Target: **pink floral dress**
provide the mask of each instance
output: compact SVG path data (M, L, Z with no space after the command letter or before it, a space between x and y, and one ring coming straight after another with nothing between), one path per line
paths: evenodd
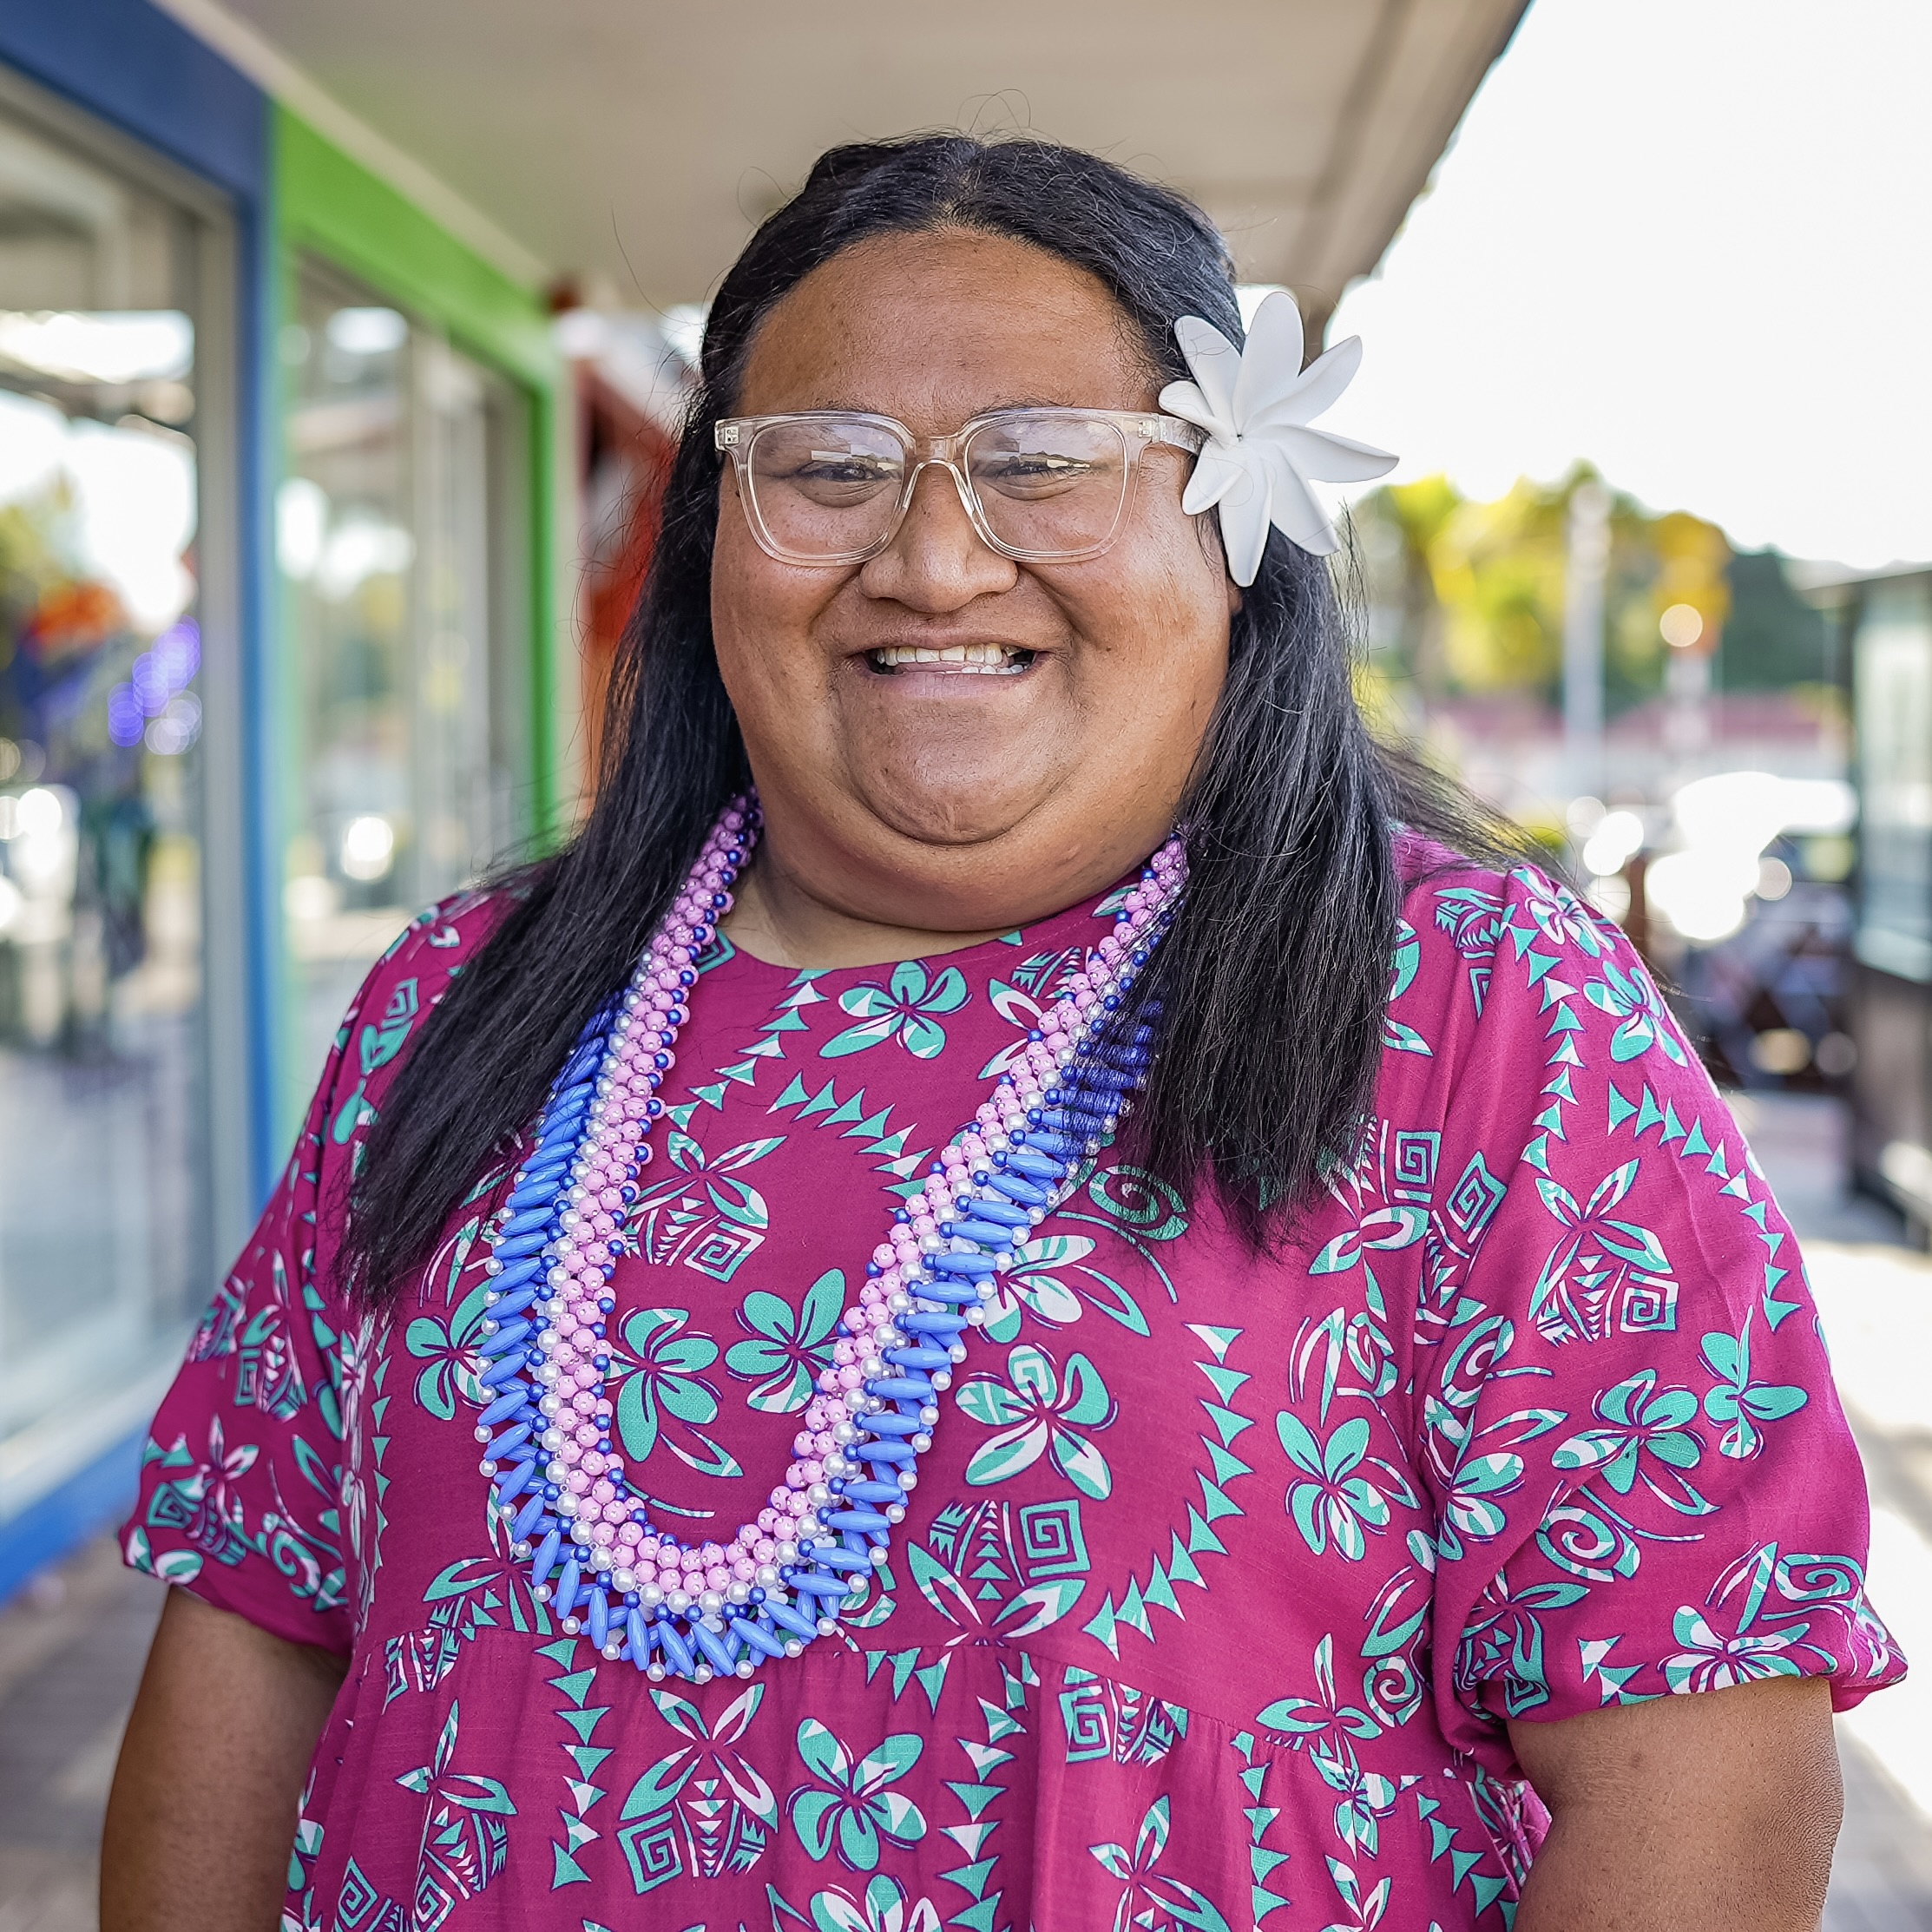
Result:
M349 1671L314 1759L293 1846L285 1926L335 1932L479 1928L851 1932L1505 1927L1546 1819L1513 1758L1508 1726L1784 1673L1827 1676L1844 1708L1905 1667L1863 1594L1866 1496L1794 1242L1738 1129L1620 934L1533 870L1502 876L1411 851L1377 1107L1293 1246L1257 1259L1216 1212L1103 1152L1025 1248L950 1391L908 1517L847 1633L739 1679L658 1685L560 1628L532 1592L478 1469L486 1222L515 1163L483 1163L430 1263L379 1318L345 1311L328 1287L338 1191L412 1030L495 917L488 899L456 900L417 923L373 972L345 1023L289 1169L155 1420L127 1559L286 1639L338 1653ZM732 1534L780 1475L845 1293L890 1218L1108 922L1091 903L967 951L883 968L792 972L718 946L706 962L614 1283L614 1392L629 1470L663 1515Z

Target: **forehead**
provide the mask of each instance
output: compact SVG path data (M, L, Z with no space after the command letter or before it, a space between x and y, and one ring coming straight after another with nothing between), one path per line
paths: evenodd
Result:
M1131 319L1096 277L1044 250L998 235L950 231L875 238L842 251L805 279L767 314L754 339L736 405L739 413L761 414L821 408L856 408L892 415L922 434L944 434L981 411L1018 404L1135 410L1153 407L1159 384Z

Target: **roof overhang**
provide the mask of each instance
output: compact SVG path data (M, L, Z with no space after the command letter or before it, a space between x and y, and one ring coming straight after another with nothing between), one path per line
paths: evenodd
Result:
M1163 0L906 0L887 10L871 0L741 0L725 7L588 0L161 0L347 147L358 146L437 215L525 280L568 274L596 301L651 307L706 298L758 220L797 187L814 156L829 144L934 127L1024 128L1107 154L1197 197L1229 236L1245 279L1291 285L1318 320L1351 279L1372 268L1427 178L1479 82L1513 31L1528 0L1199 0L1183 10Z

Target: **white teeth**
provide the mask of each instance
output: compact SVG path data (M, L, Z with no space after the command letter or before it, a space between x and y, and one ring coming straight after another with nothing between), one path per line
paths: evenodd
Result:
M870 654L873 662L881 668L890 669L910 665L944 667L949 671L997 674L1014 674L1023 667L1017 660L1022 654L1013 647L985 644L954 645L936 647L909 646L882 647Z

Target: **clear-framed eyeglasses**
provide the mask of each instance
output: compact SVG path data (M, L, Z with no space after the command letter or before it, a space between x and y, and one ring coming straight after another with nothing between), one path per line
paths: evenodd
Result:
M1204 433L1179 418L1158 413L1050 408L1000 410L976 417L950 437L921 438L886 415L831 411L724 419L715 425L715 447L733 458L750 528L760 548L779 562L807 565L853 565L877 556L890 544L910 507L920 471L931 465L949 470L977 533L992 549L1019 562L1074 562L1099 555L1114 541L1125 520L1141 454L1160 445L1198 451Z

